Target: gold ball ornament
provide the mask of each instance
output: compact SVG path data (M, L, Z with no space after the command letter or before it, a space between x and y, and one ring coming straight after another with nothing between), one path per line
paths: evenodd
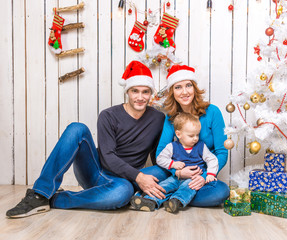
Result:
M257 127L258 126L263 123L264 123L264 120L261 118L259 118L256 123L257 123Z
M249 152L252 154L256 154L260 151L261 147L261 144L259 142L255 141L250 143L250 147Z
M256 92L254 92L250 97L251 102L256 103L258 103L260 98L260 95Z
M146 59L149 59L150 57L147 53L146 55Z
M156 64L157 62L158 61L154 58L153 60L152 58L152 63Z
M268 87L272 93L273 91L274 93L273 83L271 82Z
M232 139L228 138L229 139L225 140L224 145L225 148L229 150L233 148L234 147L234 143Z
M260 80L264 81L267 80L268 77L267 76L265 73L262 73L260 77Z
M235 111L235 106L230 102L226 107L226 111L229 113L231 113Z
M266 101L266 97L264 97L264 94L260 94L259 102L260 101L262 103Z
M250 105L247 103L246 102L243 106L243 107L245 110L249 110L250 109Z
M283 12L283 6L281 5L280 4L277 10L278 15L280 16Z
M170 62L166 62L165 66L168 68L170 67Z

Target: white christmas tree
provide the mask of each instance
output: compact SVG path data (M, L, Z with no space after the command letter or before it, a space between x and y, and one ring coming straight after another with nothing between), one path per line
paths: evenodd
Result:
M240 117L233 119L232 125L224 130L228 136L237 135L240 137L246 136L249 147L252 154L258 153L260 149L269 149L277 153L287 153L287 60L287 0L273 0L275 12L275 16L270 18L267 23L269 25L264 33L268 36L254 47L255 52L258 56L258 68L249 76L245 86L230 97L231 102L226 106L226 110L231 113L236 110L240 112ZM256 120L253 122L248 122L244 116L244 111L252 111ZM226 148L231 149L234 145L233 140L229 139L225 143Z

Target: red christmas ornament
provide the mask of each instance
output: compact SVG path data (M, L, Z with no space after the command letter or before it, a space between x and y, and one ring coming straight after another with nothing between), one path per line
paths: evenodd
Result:
M130 8L129 7L128 12L129 15L132 14L132 9Z
M265 34L268 36L272 36L274 33L274 29L271 27L270 27L266 29Z
M170 2L167 2L166 5L168 7L170 7L171 3L170 5Z
M146 19L143 23L146 27L149 23Z
M161 58L159 58L156 60L160 63L161 62Z
M283 45L287 45L287 41L286 38L283 42Z
M263 60L262 59L262 57L260 56L256 59L259 61Z
M228 7L229 10L232 11L233 11L234 8L232 4L231 3Z

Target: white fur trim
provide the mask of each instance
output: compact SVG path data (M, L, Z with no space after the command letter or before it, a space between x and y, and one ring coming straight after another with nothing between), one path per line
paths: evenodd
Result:
M178 82L185 80L195 80L196 82L196 77L195 73L189 70L179 70L169 76L167 80L167 89L170 89L171 86Z
M126 93L128 89L135 86L146 86L151 88L152 92L154 92L154 88L155 88L153 79L151 77L142 75L137 75L139 76L134 76L127 79L128 80L121 79L119 82L120 85L124 86L125 91Z

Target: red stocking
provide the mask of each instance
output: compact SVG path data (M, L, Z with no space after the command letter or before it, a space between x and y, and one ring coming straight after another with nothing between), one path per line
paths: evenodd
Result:
M59 53L62 51L61 34L62 29L64 24L65 19L56 14L55 13L53 21L52 28L49 29L51 30L48 43L51 48L55 53Z
M173 47L175 50L176 46L173 40L173 35L176 27L177 27L179 19L170 15L166 13L164 13L160 24L154 36L154 42L164 47L164 48Z
M129 46L135 51L139 52L143 50L144 48L144 40L143 42L144 35L146 31L147 27L138 21L136 19L136 21L129 37L128 42Z

